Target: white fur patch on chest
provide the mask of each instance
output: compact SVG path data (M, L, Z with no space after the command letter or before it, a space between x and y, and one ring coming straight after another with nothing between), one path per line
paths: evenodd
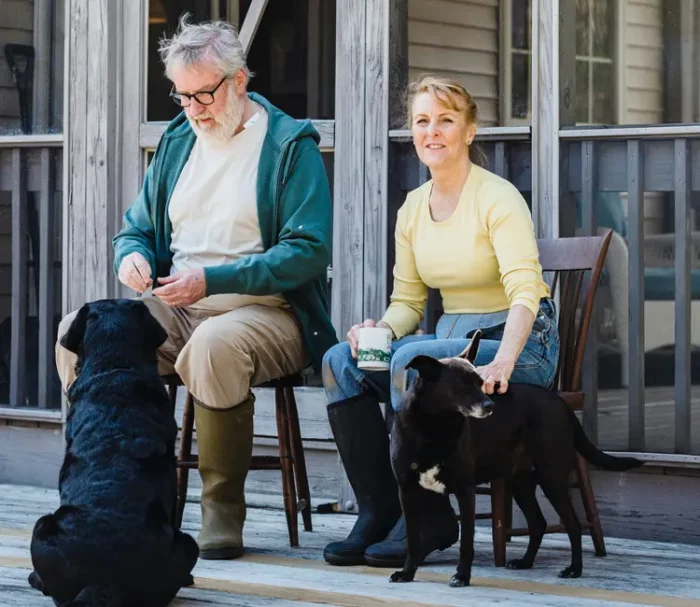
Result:
M444 494L446 491L446 486L436 478L440 471L440 467L437 465L425 471L420 473L419 480L419 485L428 490L433 491L439 494Z

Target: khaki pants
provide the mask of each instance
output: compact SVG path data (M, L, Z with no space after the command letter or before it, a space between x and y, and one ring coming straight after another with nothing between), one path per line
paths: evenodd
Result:
M171 308L155 296L143 296L142 300L167 332L169 337L159 350L159 370L162 375L176 372L198 403L206 407L219 410L229 409L247 399L253 386L281 376L300 372L309 362L303 343L299 326L292 310L256 304L222 313L193 308ZM61 346L60 339L65 334L77 313L73 311L60 322L56 347L56 364L65 391L75 379L76 355Z

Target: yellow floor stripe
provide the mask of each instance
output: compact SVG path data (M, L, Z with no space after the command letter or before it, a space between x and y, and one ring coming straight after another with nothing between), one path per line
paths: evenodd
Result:
M539 582L497 578L473 577L471 581L472 586L553 596L618 602L659 607L700 607L700 600L659 595L583 587L575 587ZM339 605L343 607L364 607L371 605L418 607L432 607L433 603L397 601L372 597L306 589L297 589L261 584L197 577L196 588L265 597ZM392 570L362 566L340 568L327 565L325 561L247 553L242 560L267 565L338 572L344 571L388 578ZM447 584L452 573L418 570L415 581L420 581ZM32 569L31 559L16 557L0 557L0 567ZM31 533L21 530L0 528L0 536L29 537Z

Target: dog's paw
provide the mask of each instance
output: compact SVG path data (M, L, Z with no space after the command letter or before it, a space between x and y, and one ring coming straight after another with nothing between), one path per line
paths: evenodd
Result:
M406 572L403 570L399 570L401 571L397 571L390 576L390 582L395 583L404 583L413 581L414 577L414 573Z
M195 583L193 576L190 574L188 574L185 579L184 584L183 582L182 586L185 587L193 586Z
M517 570L531 569L534 563L524 560L526 559L514 559L506 563L506 569Z
M449 586L454 588L459 587L465 587L470 585L470 580L458 574L454 574L451 578L449 582Z
M32 571L28 577L28 581L29 585L35 589L43 592L44 588L43 583L40 577L36 572L37 571Z
M581 577L582 571L580 568L574 568L570 566L561 571L558 575L559 578L577 578Z

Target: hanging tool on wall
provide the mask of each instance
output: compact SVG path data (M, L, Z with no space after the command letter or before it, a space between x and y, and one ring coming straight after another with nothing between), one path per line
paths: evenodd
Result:
M32 132L32 118L31 109L32 93L34 69L35 52L33 46L18 44L6 44L4 48L5 56L11 71L19 97L20 116L22 132L28 134Z
M12 74L19 97L21 127L23 134L31 134L33 129L32 112L32 102L35 54L34 46L10 43L4 46L5 57ZM34 281L36 304L38 310L39 286L39 277L38 273L40 252L39 235L39 218L35 194L31 193L27 198L28 202L28 228L34 268Z

